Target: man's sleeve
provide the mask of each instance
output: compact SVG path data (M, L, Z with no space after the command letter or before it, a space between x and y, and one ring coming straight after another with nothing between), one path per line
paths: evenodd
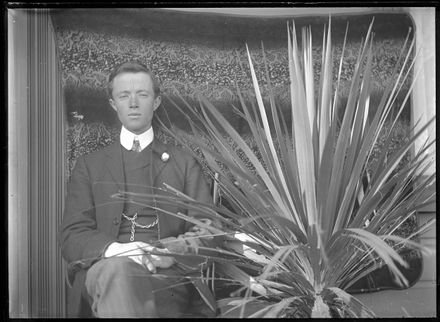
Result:
M213 197L211 194L211 190L208 185L206 178L203 173L202 169L200 165L195 159L191 157L191 161L189 166L185 184L185 193L197 201L202 202L208 204L213 204ZM224 239L220 236L209 239L204 239L201 244L206 247L214 247L221 245ZM221 228L221 224L220 221L216 221L211 218L209 219L213 226L217 228ZM198 214L189 212L189 215L197 218L198 219L203 219L203 215ZM189 231L194 225L192 224L188 224L185 231Z
M86 268L101 257L106 247L116 239L104 233L97 231L95 204L90 176L84 157L79 157L69 183L63 219L59 229L59 233L58 237L63 257L69 262L75 261L79 261L80 268Z
M209 204L213 204L213 198L211 194L211 190L201 168L200 164L191 156L186 173L185 178L185 189L184 193L196 200L203 203ZM199 214L189 212L189 215L194 216L200 218ZM186 231L194 225L189 224Z

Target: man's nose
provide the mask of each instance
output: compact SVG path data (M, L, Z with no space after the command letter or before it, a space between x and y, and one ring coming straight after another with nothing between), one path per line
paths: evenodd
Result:
M138 107L138 100L136 95L130 95L129 106L135 108L133 107Z

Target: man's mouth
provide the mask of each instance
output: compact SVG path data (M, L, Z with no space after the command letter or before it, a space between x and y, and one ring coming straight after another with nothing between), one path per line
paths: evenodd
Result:
M130 117L137 117L142 115L139 113L131 113L127 115Z

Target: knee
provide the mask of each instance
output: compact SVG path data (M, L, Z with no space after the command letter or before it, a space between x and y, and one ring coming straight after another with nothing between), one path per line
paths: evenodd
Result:
M137 267L141 265L134 262L134 261L127 257L113 257L111 258L107 258L102 260L100 264L101 266L102 273L104 273L112 275L116 274L120 275L120 274Z
M110 280L114 282L123 281L131 276L141 273L144 274L148 274L148 270L145 269L140 265L136 263L128 257L114 257L110 258L103 259L96 263L91 267L87 273L86 283L87 285L87 281Z

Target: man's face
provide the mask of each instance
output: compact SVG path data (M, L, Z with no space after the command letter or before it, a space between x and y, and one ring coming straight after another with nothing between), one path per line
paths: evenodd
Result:
M155 97L153 87L151 76L144 72L132 73L128 72L117 75L113 80L113 84L112 99L110 99L110 104L117 113L119 119L126 129L136 134L141 134L150 128L154 112L159 106L161 102L161 96Z

